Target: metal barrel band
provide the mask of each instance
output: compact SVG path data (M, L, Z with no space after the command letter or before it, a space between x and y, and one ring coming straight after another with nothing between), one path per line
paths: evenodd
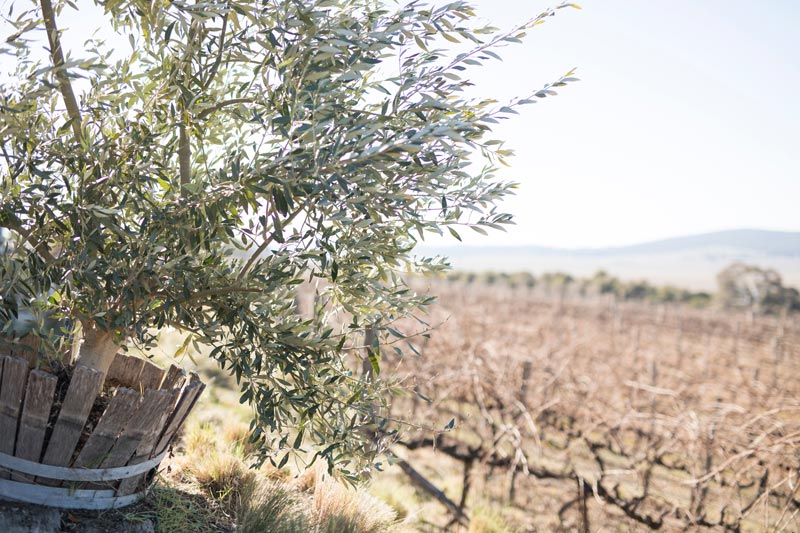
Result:
M115 509L134 503L145 496L147 490L124 496L114 496L114 490L85 490L45 486L13 481L5 479L0 479L0 498L27 503L69 509L83 509L92 510Z
M132 477L146 472L159 465L166 454L166 450L157 456L144 462L128 466L100 469L91 469L60 467L33 462L2 453L0 453L0 466L13 472L27 474L35 476L66 481L76 481L93 482L112 481Z

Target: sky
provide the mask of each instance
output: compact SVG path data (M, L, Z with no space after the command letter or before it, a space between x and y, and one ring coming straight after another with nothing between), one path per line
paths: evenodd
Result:
M524 43L501 51L504 60L472 78L483 94L510 97L553 80L574 66L581 81L559 90L559 95L532 106L497 130L517 154L503 174L522 183L517 196L503 206L515 215L517 225L505 235L491 235L490 244L533 244L564 247L597 247L629 244L662 238L736 228L753 228L800 231L800 54L800 2L772 0L768 2L671 0L663 1L584 0L581 10L565 9L530 32ZM475 0L479 15L506 28L552 4L528 0ZM487 245L486 239L469 241Z
M466 243L484 245L539 245L571 248L614 246L726 229L749 228L800 231L800 131L800 31L800 3L789 0L752 1L692 0L583 0L581 10L565 9L532 30L522 44L497 50L504 59L469 71L476 96L490 96L501 100L525 95L576 67L580 81L558 90L559 95L522 109L521 114L497 127L495 135L518 153L500 175L521 184L516 196L503 204L502 209L515 215L516 224L505 233L464 235ZM472 0L481 19L508 28L556 3L538 0ZM60 26L67 29L66 47L74 46L87 36L84 27L98 24L67 9ZM7 10L9 0L1 0L0 6Z

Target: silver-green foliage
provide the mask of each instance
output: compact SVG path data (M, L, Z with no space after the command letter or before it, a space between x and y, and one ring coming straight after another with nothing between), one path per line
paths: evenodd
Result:
M291 450L309 446L350 473L376 449L364 415L380 405L381 382L365 383L346 361L344 344L368 324L391 322L430 300L409 290L400 276L405 272L436 272L445 267L440 260L414 257L411 249L425 234L503 227L511 218L494 207L515 186L494 176L496 164L511 154L490 134L492 125L574 79L570 74L526 97L503 104L466 97L470 70L498 56L496 51L570 3L545 12L505 34L490 27L475 27L473 8L461 1L434 8L416 1L403 6L369 0L178 1L100 0L112 27L129 37L131 48L112 53L101 41L41 63L30 53L48 26L51 48L58 48L57 33L45 23L51 0L34 5L19 3L6 19L15 27L1 48L17 58L16 81L0 88L0 146L3 152L0 221L21 243L2 260L2 320L9 322L21 304L80 326L90 346L100 336L148 345L157 329L171 325L192 334L188 341L210 346L212 356L241 382L242 400L254 406L253 434L267 459L285 463ZM321 282L313 319L298 314L295 304L296 287L305 281ZM330 314L343 311L351 317L343 329L332 328ZM56 3L51 23L71 2ZM69 105L73 86L87 87ZM460 42L457 52L441 49L446 42ZM383 338L403 335L387 328Z

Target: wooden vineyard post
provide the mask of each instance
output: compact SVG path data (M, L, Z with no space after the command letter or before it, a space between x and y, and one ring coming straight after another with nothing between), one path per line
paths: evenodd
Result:
M522 369L521 384L518 394L518 399L524 406L527 400L529 387L530 379L532 372L532 360L525 360L522 365Z

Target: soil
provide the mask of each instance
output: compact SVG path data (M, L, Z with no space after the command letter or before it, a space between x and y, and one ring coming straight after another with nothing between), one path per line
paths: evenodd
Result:
M115 533L149 533L155 530L153 519L147 517L154 514L150 503L145 500L136 504L117 510L99 511L61 510L61 532L86 533L104 532Z
M143 502L119 510L103 511L87 511L65 510L0 500L0 532L5 533L28 533L32 532L47 533L154 533L155 529L154 514L150 504Z

